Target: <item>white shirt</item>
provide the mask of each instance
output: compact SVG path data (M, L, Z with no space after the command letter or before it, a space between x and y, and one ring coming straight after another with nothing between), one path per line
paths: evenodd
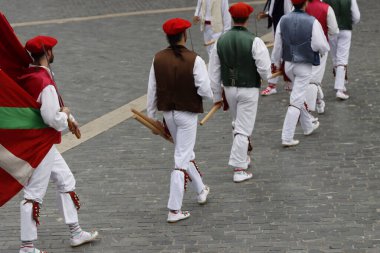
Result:
M41 92L38 97L37 102L41 104L40 112L42 117L45 124L53 128L58 131L62 131L68 127L67 118L67 114L63 112L60 112L60 107L58 95L56 90L53 85L47 85ZM48 71L48 73L52 76L51 72L47 67L43 66L36 66L32 65L35 67L39 67L43 68Z
M360 19L360 12L358 7L357 0L351 0L351 12L352 20L353 24L355 24L359 23Z
M269 53L267 48L263 41L260 38L256 37L252 44L252 57L255 61L256 66L258 72L263 80L267 80L271 75L271 63ZM217 52L217 41L211 52L210 60L208 70L209 68L209 74L211 83L211 87L214 94L214 102L218 102L222 100L221 74L221 68L220 59Z
M201 57L197 56L195 60L193 71L195 88L197 86L197 94L204 98L208 98L212 99L213 94L210 85L210 81L208 76L207 69L206 65L204 61ZM150 71L148 84L147 99L147 113L148 117L156 119L157 105L156 80L154 68L154 58Z
M318 20L315 19L312 29L311 47L314 52L318 52L322 55L323 55L330 50L330 47L323 30L321 25ZM283 46L282 45L281 28L280 23L281 25L282 18L281 18L278 24L275 36L274 45L274 47L272 53L272 62L278 67L280 67L281 63Z
M284 15L286 15L286 14L291 12L293 7L293 5L291 1L292 0L271 0L270 6L269 7L268 14L271 18L272 17L274 5L275 1L284 1Z
M221 7L223 23L223 32L230 30L231 26L231 17L229 11L229 7L228 0L221 0L222 2ZM212 20L211 9L211 0L206 0L206 10L204 20L210 21ZM201 10L201 6L202 0L198 0L194 16L199 16L200 18L201 14L200 12Z
M327 15L327 19L328 35L333 35L339 33L339 29L336 18L335 13L331 6L329 6L328 9Z
M356 0L351 0L351 10L352 20L353 24L355 24L359 23L360 19L360 13L357 2Z

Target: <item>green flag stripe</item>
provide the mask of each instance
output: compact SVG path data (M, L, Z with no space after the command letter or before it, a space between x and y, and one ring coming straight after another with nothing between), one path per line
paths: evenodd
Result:
M0 107L0 129L39 129L48 127L44 122L40 114L40 109L28 108L6 107Z

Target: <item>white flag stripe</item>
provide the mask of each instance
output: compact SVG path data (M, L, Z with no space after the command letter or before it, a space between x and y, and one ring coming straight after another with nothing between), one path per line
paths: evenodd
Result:
M32 166L27 162L17 157L7 150L4 146L0 144L0 167L6 171L8 173L23 186L27 183L34 170Z

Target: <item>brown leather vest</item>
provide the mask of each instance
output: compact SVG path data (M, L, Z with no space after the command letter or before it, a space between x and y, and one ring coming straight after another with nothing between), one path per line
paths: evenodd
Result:
M196 113L203 113L202 97L197 94L197 88L194 83L194 77L193 73L194 65L197 54L181 46L180 50L182 57L176 57L172 49L168 48L161 51L156 54L154 60L154 68L157 86L157 107L159 111L169 111L173 110L182 111L186 111Z

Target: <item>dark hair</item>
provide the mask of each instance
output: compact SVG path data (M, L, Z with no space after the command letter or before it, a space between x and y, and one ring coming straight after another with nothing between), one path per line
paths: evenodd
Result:
M184 33L178 33L180 34L172 35L167 35L167 40L170 45L170 47L173 51L176 57L182 57L180 50L180 47L176 44L181 40L184 35Z
M39 52L41 53L31 53L31 55L34 60L34 61L38 61L39 60L46 55L45 54L44 52Z
M240 17L232 17L232 18L235 24L236 23L241 24L245 23L248 19L248 17L244 18Z
M299 10L303 8L307 1L303 2L305 3L297 4L293 4L295 9Z

